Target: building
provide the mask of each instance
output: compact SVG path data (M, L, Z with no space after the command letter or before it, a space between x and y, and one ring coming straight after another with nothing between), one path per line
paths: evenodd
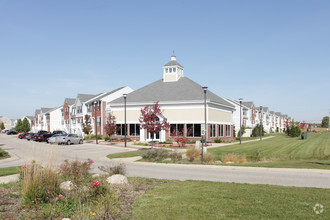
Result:
M127 95L127 108L126 112L127 118L127 136L132 139L136 139L142 141L148 141L152 140L165 141L174 138L170 135L175 131L181 131L190 139L200 140L202 136L202 132L205 120L204 115L204 96L203 87L190 79L184 76L184 67L177 62L174 54L169 62L163 66L162 79L159 80L134 91ZM229 140L233 139L233 121L232 114L235 108L232 104L220 97L210 91L206 92L206 104L207 132L208 140L218 138L225 140ZM141 109L148 105L153 105L157 101L160 107L163 111L163 115L171 125L170 131L162 131L156 134L152 137L150 133L140 127L139 118L141 114ZM116 137L121 138L125 135L124 104L124 98L122 97L110 102L111 107L110 111L116 118L119 128ZM163 120L161 117L159 120Z

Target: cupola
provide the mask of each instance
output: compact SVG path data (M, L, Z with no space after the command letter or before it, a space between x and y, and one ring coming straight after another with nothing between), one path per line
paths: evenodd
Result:
M169 62L163 66L163 81L166 82L174 82L178 81L181 77L184 77L183 70L185 68L176 61L176 57L173 51L173 55L171 57L171 61Z

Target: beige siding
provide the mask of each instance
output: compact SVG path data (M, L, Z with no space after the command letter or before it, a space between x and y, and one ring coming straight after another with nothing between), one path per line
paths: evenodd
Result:
M141 114L141 111L139 110L127 110L126 117L126 121L138 121ZM116 121L121 122L119 121L123 122L124 120L124 110L117 110L119 111L114 111L112 112L115 117L116 117Z
M203 121L204 119L204 110L202 109L167 109L165 110L164 111L164 115L170 122L181 121Z
M232 123L233 122L232 119L232 113L230 112L226 112L218 110L213 109L209 109L208 112L208 119L209 121L224 122Z
M172 81L176 81L176 74L165 74L164 78L165 76L165 80L163 81L167 82Z

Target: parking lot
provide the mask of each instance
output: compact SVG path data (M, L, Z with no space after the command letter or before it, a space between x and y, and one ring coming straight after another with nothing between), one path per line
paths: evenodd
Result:
M104 161L110 162L105 156L112 153L125 152L133 149L127 149L120 147L108 146L86 143L83 144L67 145L47 144L46 142L42 142L28 141L24 139L18 139L16 135L10 135L0 134L0 147L8 152L11 156L11 158L3 160L0 160L0 167L6 167L17 166L29 163L33 160L41 164L59 164L65 160L86 160L89 158L95 161L96 165Z

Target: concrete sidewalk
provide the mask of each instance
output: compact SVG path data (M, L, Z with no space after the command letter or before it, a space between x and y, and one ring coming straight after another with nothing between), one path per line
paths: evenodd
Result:
M19 174L13 174L15 175L4 176L0 177L0 184L5 184L11 182L17 182L19 179Z

